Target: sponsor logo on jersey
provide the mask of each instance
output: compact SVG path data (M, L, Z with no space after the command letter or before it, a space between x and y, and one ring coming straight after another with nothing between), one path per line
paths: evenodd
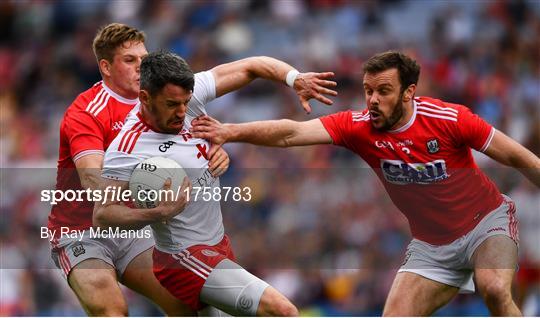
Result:
M437 153L440 149L438 140L436 139L430 139L426 144L428 152L431 154Z
M386 181L395 184L400 184L400 185L413 183L420 184L427 184L437 182L448 178L449 176L447 172L446 165L444 160L437 160L425 163L407 163L400 160L392 160L382 159L381 164L382 172Z
M217 180L217 178L213 177L209 170L207 168L200 177L196 179L197 180L193 183L201 187L208 187L213 185Z
M72 247L72 251L74 256L77 257L85 253L85 249L83 245L80 243L78 243Z
M165 153L170 147L176 143L177 142L172 141L168 141L163 143L158 147L159 151Z

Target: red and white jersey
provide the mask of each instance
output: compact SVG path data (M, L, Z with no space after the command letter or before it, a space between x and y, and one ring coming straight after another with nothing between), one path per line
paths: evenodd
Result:
M479 169L472 157L471 148L484 152L490 143L495 131L491 126L464 106L445 102L427 97L420 97L414 99L414 112L409 122L397 130L389 131L379 131L372 126L368 109L361 112L347 111L325 116L320 119L333 140L334 144L348 148L360 156L373 168L385 187L391 199L408 219L414 237L426 242L439 245L449 243L469 232L480 222L483 217L502 203L503 199L495 184Z
M136 106L128 116L120 134L116 137L107 150L105 155L102 174L103 178L126 181L130 179L132 172L139 163L151 157L163 157L172 159L181 165L192 182L193 189L191 197L193 198L197 187L201 189L205 187L209 188L210 193L216 193L215 188L219 188L219 178L214 178L208 170L208 153L210 145L206 140L192 137L189 132L192 120L202 114L206 114L205 105L215 97L215 82L211 72L196 73L195 80L195 89L187 110L182 131L178 134L165 134L156 132L145 122L140 113L140 104ZM156 243L156 248L161 251L174 254L184 249L197 244L214 245L219 243L223 239L224 231L220 205L220 201L212 199L204 201L199 194L199 199L191 201L181 213L165 223L156 223L151 225Z
M120 131L127 115L137 103L138 99L131 100L121 97L100 81L92 87L78 96L66 111L60 125L60 142L56 190L78 190L82 189L79 177L74 162L85 155L96 153L103 154L105 150ZM85 201L68 201L64 200L53 206L49 219L48 225L49 229L56 229L60 227L68 227L73 230L80 230L90 227L92 223L93 202Z

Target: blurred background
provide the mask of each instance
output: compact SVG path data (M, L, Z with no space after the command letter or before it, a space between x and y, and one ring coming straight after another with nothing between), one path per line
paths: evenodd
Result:
M0 316L84 315L76 299L50 261L48 240L39 239L39 227L45 226L50 207L38 201L40 189L53 187L59 140L59 123L65 110L78 94L100 80L91 44L98 27L111 22L125 22L146 32L148 50L168 49L182 55L196 72L209 69L215 65L253 55L269 55L286 61L302 71L335 71L339 94L331 108L313 103L314 113L305 115L293 91L283 84L258 80L248 87L212 102L206 110L221 121L234 122L279 118L304 120L346 109L364 109L361 64L374 53L396 48L414 56L423 67L417 96L425 95L468 106L498 129L505 132L540 156L540 1L408 1L402 0L370 1L322 0L190 1L0 1L0 115L1 167L0 236L2 268L0 272ZM410 236L406 219L395 209L376 178L358 157L338 147L323 146L283 150L235 144L227 146L233 164L222 180L223 185L252 187L255 195L252 203L223 204L225 227L232 239L239 263L272 284L292 300L304 315L380 315L390 284L403 259ZM521 233L520 266L515 285L515 296L525 315L540 316L540 191L518 174L476 153L479 165L493 177L501 190L516 200ZM478 295L461 295L436 314L453 316L489 314ZM126 289L131 315L159 315L159 310L142 298ZM54 177L39 181L30 178L46 171Z

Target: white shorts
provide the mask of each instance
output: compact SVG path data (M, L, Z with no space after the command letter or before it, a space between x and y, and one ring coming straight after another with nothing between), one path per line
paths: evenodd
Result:
M489 237L497 235L504 235L511 238L517 245L519 241L518 236L518 223L515 213L516 211L514 203L509 197L504 196L505 200L498 208L486 215L472 231L450 243L446 245L433 245L417 239L413 239L408 246L406 253L405 260L398 272L412 272L432 280L452 286L459 287L461 293L473 293L475 290L473 279L473 268L471 259L476 248Z
M56 266L62 270L63 277L66 279L73 268L84 260L91 259L98 259L107 263L115 268L119 278L121 278L126 268L134 258L155 245L154 239L145 237L113 238L101 238L89 237L89 232L87 229L82 238L68 238L64 237L59 240L55 238L51 243L51 256ZM151 233L149 227L139 231Z

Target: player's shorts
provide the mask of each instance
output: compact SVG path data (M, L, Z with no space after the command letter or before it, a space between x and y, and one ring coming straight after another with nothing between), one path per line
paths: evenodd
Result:
M213 246L203 245L192 246L176 254L170 254L154 249L153 256L154 275L169 292L193 309L199 311L209 305L231 312L236 312L244 316L254 314L252 307L256 309L263 291L268 285L233 262L235 258L229 238L225 235L221 242ZM201 300L201 294L207 295L204 304ZM251 291L249 296L243 295L243 291ZM244 299L248 304L241 305ZM228 269L237 269L232 272Z
M155 243L153 238L141 235L136 237L122 238L104 238L90 237L89 230L86 229L82 238L71 238L63 237L59 239L54 239L51 243L51 256L56 266L62 271L62 275L67 279L72 269L84 260L91 259L97 259L101 260L115 268L118 277L122 277L125 270L133 259L145 251L153 247ZM142 233L151 233L150 228L145 228L140 231Z
M515 214L516 211L514 202L508 197L504 196L505 200L500 206L485 216L473 230L465 235L446 245L433 245L417 239L413 239L407 248L405 260L398 272L412 272L427 278L450 286L459 287L461 293L471 293L475 291L473 276L472 258L473 254L480 244L484 242L489 237L497 235L504 235L510 238L518 245L518 222Z
M178 254L170 254L154 249L153 254L153 268L155 276L166 289L173 295L188 305L194 310L200 310L206 305L201 303L199 297L201 290L209 275L215 266L225 259L235 260L234 253L228 236L224 235L223 239L217 244L213 246L203 245L194 245L182 251Z

